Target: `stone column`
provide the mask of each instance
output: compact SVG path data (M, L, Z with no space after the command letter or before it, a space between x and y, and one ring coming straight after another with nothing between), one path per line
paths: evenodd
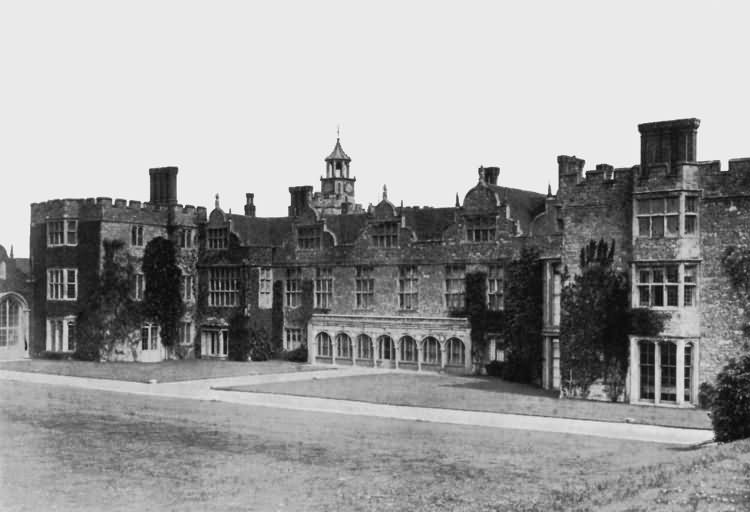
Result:
M316 354L317 348L316 341L313 336L313 331L312 326L309 322L307 326L308 354L308 363L315 363Z
M445 341L441 342L439 340L440 356L440 363L441 369L444 369L446 364L446 343Z
M420 371L422 370L423 354L422 344L421 342L417 342L417 370Z
M355 340L351 339L351 336L349 340L350 345L351 355L352 367L356 367L356 359Z
M464 342L465 356L465 370L471 373L473 364L472 357L472 343L469 335L468 342ZM480 360L480 367L483 363L484 359L483 356ZM478 370L479 373L481 373L482 369L481 366Z
M337 347L338 343L336 337L332 337L331 340L331 354L332 364L335 365L336 363L336 359Z
M654 351L655 355L654 360L655 371L654 388L654 403L657 404L660 402L661 386L661 356L660 345L658 342L654 342Z
M684 401L684 357L685 341L681 339L677 341L676 348L676 402L678 405L682 405Z
M372 356L373 364L373 368L377 368L377 359L378 361L377 354L377 339L371 337L370 340L371 340Z
M640 397L639 390L640 374L638 342L635 337L631 336L630 339L629 362L629 370L628 374L629 378L630 389L629 403L637 402Z
M399 370L399 363L400 359L399 348L400 343L397 343L395 339L391 338L392 340L392 344L393 350L395 353L393 358L395 362L395 368Z

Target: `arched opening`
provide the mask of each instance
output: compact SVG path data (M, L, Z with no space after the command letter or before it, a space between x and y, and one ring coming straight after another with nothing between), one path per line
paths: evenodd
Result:
M381 335L378 339L379 358L382 360L390 360L395 359L395 352L393 339L387 335Z
M321 332L316 335L317 355L321 357L332 357L332 346L331 337L325 332Z
M15 296L9 295L0 299L0 350L14 348L18 347L24 341L23 330L23 323L22 319L23 309L21 302Z
M357 351L356 355L357 359L372 359L372 340L368 335L364 334L360 334L357 338Z
M339 333L336 337L336 347L337 345L336 354L336 358L351 358L352 351L351 348L351 338L345 333Z
M417 362L417 356L418 358L416 341L412 337L408 336L405 336L400 339L400 360L406 362Z
M423 359L424 363L429 364L440 364L440 348L439 343L437 339L431 336L429 336L423 340Z
M447 354L447 365L456 366L464 366L465 362L465 347L463 342L457 338L450 338L447 342L446 352Z

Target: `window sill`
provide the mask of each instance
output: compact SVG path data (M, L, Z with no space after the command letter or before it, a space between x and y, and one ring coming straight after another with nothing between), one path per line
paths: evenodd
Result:
M77 298L49 298L48 296L47 301L52 302L74 302L78 300Z
M45 247L50 248L69 247L76 247L79 245L77 244L53 244L51 245L49 244Z

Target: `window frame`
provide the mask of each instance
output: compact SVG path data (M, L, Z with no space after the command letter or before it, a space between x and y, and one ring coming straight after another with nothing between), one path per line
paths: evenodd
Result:
M131 247L144 247L144 226L141 224L131 225Z
M273 271L272 267L258 267L258 307L262 309L270 309L272 306L273 280Z
M240 302L240 268L231 266L217 266L208 268L208 307L238 307Z
M322 234L323 230L321 225L315 224L313 225L297 226L297 248L301 250L318 250L322 248Z
M371 237L374 248L395 248L399 247L399 233L400 225L398 221L387 221L374 224L371 227Z
M638 307L661 310L690 309L699 306L699 289L700 263L691 261L670 261L668 262L638 262L634 264L634 275L633 302L634 307ZM685 301L688 296L692 297L690 301ZM686 282L686 277L692 279ZM648 280L643 280L646 275ZM660 300L654 299L660 296ZM671 279L676 276L676 280ZM674 301L670 300L674 296Z
M45 221L47 234L46 240L47 242L47 247L78 246L78 218L73 218L66 217L59 219L53 219ZM73 227L71 228L71 223Z
M285 284L285 307L290 308L296 308L301 306L302 286L302 269L298 267L290 267L286 269Z
M223 250L228 248L228 244L229 232L228 227L225 226L221 227L211 227L206 230L206 244L208 250Z
M444 306L447 310L454 311L460 311L466 309L466 286L465 282L466 276L466 265L462 264L449 264L445 266Z
M45 349L49 352L61 353L74 352L76 347L76 317L73 315L65 315L63 316L54 316L46 318L46 340Z
M401 265L399 268L398 289L399 299L399 309L403 311L417 311L419 304L419 269L417 265Z
M78 297L78 272L77 268L65 267L53 267L47 269L46 278L47 276L47 301L76 301ZM63 278L59 281L53 281L52 277L59 274ZM70 278L72 271L74 278L72 284ZM73 296L70 295L71 286L73 286ZM55 291L60 292L55 294Z
M329 309L333 306L334 286L333 267L316 267L315 271L314 290L314 307L317 309Z
M494 242L497 238L497 217L489 215L467 215L464 219L465 230L466 234L466 241L473 243L481 243Z
M504 311L505 279L505 266L501 264L492 264L488 266L487 279L487 308L491 311Z
M371 309L374 305L374 276L373 278L374 268L371 266L357 266L355 269L355 309Z

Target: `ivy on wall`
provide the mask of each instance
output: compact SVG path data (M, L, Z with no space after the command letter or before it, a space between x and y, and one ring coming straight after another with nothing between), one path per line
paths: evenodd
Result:
M746 248L739 248L735 246L729 246L725 250L722 256L721 262L725 272L729 276L732 286L739 295L744 303L745 323L743 326L743 333L746 338L750 338L750 306L747 305L750 303L750 249Z
M184 307L181 294L181 281L182 273L177 263L177 250L174 242L162 237L157 237L148 242L145 248L142 266L146 285L142 307L144 315L159 324L161 329L160 334L162 344L166 347L172 347L177 343L179 323L184 312Z
M131 295L134 269L122 240L103 240L103 262L102 271L94 289L78 315L77 320L78 337L74 357L81 360L98 361L103 357L108 358L118 346L136 352L139 341L137 334L141 319L139 310Z
M276 350L281 350L283 346L284 313L283 310L283 282L278 280L273 282L272 295L271 328L271 342Z

